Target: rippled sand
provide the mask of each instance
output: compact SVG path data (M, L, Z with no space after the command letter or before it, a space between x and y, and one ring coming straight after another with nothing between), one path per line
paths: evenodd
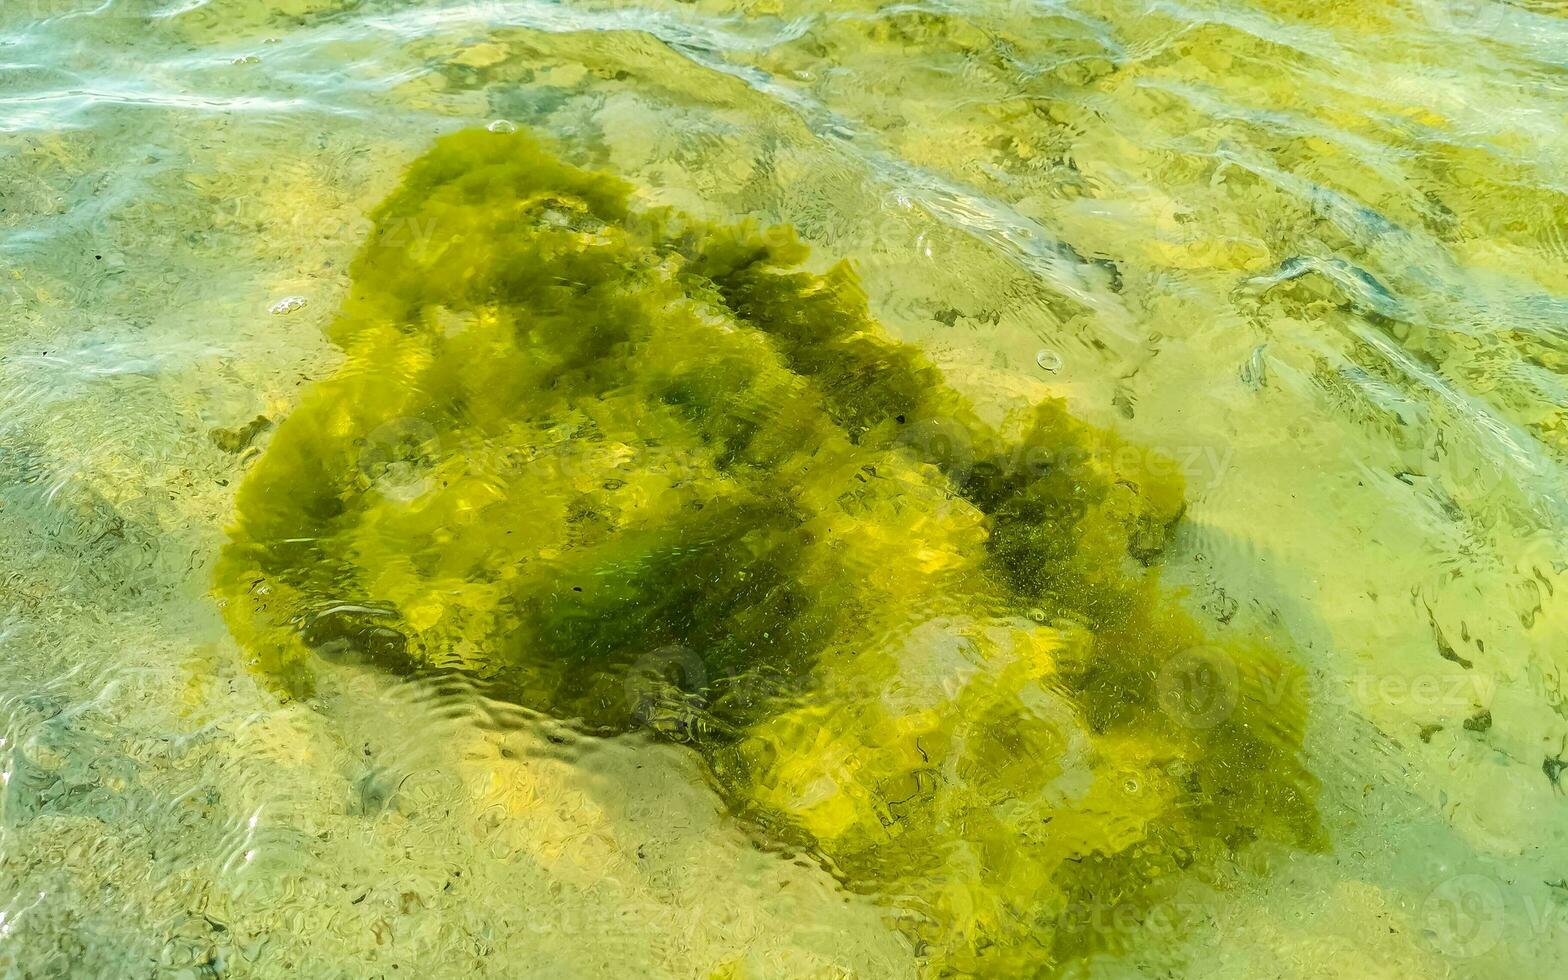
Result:
M1306 765L1321 781L1326 853L1261 852L1181 891L1161 916L1134 923L1091 912L1084 927L1125 938L1110 955L1070 967L1086 976L1550 977L1568 950L1563 693L1568 334L1568 22L1545 0L1364 3L821 4L23 0L0 10L0 481L0 749L0 963L14 976L917 976L921 959L882 908L849 895L819 863L765 850L727 814L688 753L638 737L587 742L461 683L432 687L349 666L329 669L315 700L284 704L248 670L208 594L235 487L277 423L341 357L323 336L374 207L439 133L503 119L550 134L577 162L623 175L645 199L704 217L793 223L823 261L852 259L878 316L992 415L1046 393L1182 465L1190 506L1164 575L1214 629L1280 633L1298 650L1310 709Z

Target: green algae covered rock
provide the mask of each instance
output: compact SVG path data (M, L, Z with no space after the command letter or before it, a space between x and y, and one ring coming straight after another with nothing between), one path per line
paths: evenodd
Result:
M987 426L919 351L884 335L848 267L803 272L806 250L787 230L709 225L666 210L634 208L629 184L564 164L527 135L473 131L442 138L379 209L331 335L347 358L279 427L243 484L216 588L234 635L283 694L308 697L317 658L357 657L400 672L459 670L483 676L520 703L606 735L642 728L692 744L733 806L771 837L818 853L847 884L896 906L937 974L1028 976L1105 945L1105 929L1065 928L1077 909L1148 907L1171 875L1217 863L1254 840L1313 843L1312 782L1296 760L1303 716L1279 657L1261 645L1217 645L1159 589L1151 569L1182 509L1182 487L1163 470L1050 401L1001 426Z

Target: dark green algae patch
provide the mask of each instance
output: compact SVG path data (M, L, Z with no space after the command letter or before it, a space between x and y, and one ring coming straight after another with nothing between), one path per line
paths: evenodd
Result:
M629 183L565 164L528 135L470 131L442 138L379 208L330 338L348 354L338 373L312 386L244 479L215 587L234 635L283 695L309 697L317 658L354 656L399 672L459 670L484 677L516 702L605 736L640 729L693 746L730 804L767 838L817 854L847 885L892 905L935 975L1040 976L1118 940L1102 915L1151 912L1182 876L1208 877L1247 846L1318 846L1313 781L1298 759L1305 713L1285 659L1264 642L1214 639L1157 584L1157 561L1184 507L1180 483L1052 399L998 427L985 424L920 351L885 335L846 264L819 275L800 268L808 252L788 230L709 224L666 209L635 209Z

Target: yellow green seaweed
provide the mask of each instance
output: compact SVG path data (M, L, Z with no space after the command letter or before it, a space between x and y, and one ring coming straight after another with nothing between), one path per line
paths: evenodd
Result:
M665 209L636 207L629 183L564 163L527 134L469 131L442 138L373 215L374 229L352 268L352 289L330 330L347 359L279 425L242 485L215 586L234 636L283 694L308 697L319 657L358 657L400 672L459 670L485 676L518 702L608 736L641 728L692 745L733 807L774 839L818 853L845 882L896 907L935 975L1041 975L1110 941L1104 931L1070 926L1083 908L1147 908L1172 876L1213 866L1256 840L1307 846L1316 840L1312 781L1298 759L1304 714L1282 656L1260 641L1216 641L1159 586L1154 567L1184 507L1179 480L1051 400L999 426L988 425L918 349L892 340L873 319L852 270L804 271L807 250L787 230L711 224ZM1205 704L1188 703L1194 681L1210 683Z

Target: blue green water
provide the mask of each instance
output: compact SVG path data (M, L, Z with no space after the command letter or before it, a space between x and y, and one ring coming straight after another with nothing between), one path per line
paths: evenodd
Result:
M0 954L5 976L915 976L940 970L958 918L930 918L930 900L745 820L701 753L660 727L595 738L461 673L437 681L326 658L310 697L282 693L226 618L213 582L241 487L310 392L359 363L329 336L378 206L441 134L477 127L536 132L574 164L626 180L639 207L672 206L702 222L789 223L812 248L811 270L848 259L885 334L922 352L987 425L1051 396L1128 441L1122 467L1167 460L1185 485L1186 512L1163 556L1162 584L1219 643L1263 635L1297 667L1249 694L1264 705L1306 705L1298 762L1316 781L1321 847L1261 841L1195 867L1136 910L1110 889L1043 913L1052 934L1086 933L1088 953L1038 967L1073 977L1552 977L1568 949L1564 693L1568 397L1568 18L1547 0L1384 0L1354 5L1295 2L661 3L16 0L0 7ZM1085 759L1073 743L964 771L953 786L1068 786L1114 770L1099 740ZM940 672L965 626L904 618L887 663ZM919 884L932 893L1037 861L1023 844ZM1119 811L1068 791L1075 820L1110 828ZM888 550L937 532L889 518ZM938 840L959 840L982 819L971 806ZM902 689L866 682L865 703L888 703Z

